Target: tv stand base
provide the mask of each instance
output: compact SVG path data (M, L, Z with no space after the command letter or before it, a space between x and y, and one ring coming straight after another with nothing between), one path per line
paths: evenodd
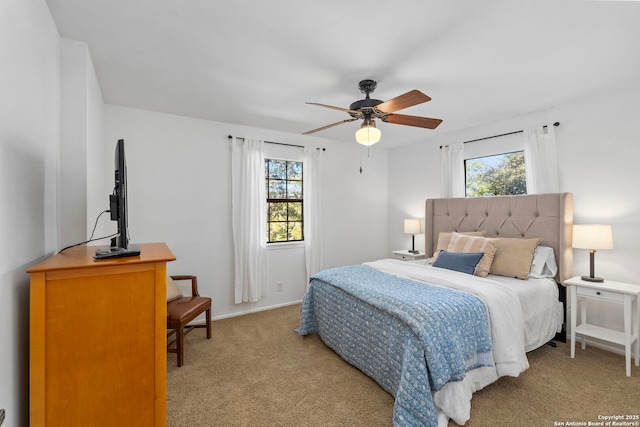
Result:
M105 259L125 257L138 256L140 255L140 249L139 245L134 244L130 244L127 248L112 247L97 249L94 256L95 260Z

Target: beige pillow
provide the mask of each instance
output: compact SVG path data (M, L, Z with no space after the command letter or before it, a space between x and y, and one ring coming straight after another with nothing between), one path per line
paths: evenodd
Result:
M449 252L468 253L483 253L484 255L480 260L474 272L474 275L482 277L486 277L488 275L492 265L497 248L497 239L486 238L481 236L472 236L454 232L450 240L449 246L446 250Z
M454 232L440 232L438 237L438 241L436 249L431 260L432 263L435 262L441 250L447 250L452 236ZM486 236L486 231L482 231L472 232L460 232L459 234L474 236Z
M181 290L172 278L168 276L167 279L166 289L167 297L167 302L183 297L183 294Z
M526 280L529 274L535 250L538 245L542 240L541 238L524 239L514 238L499 238L497 244L497 248L491 268L490 274L498 275Z

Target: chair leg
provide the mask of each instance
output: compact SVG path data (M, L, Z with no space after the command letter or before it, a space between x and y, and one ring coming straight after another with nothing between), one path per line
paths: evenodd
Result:
M184 352L184 331L183 327L179 327L176 331L176 342L177 366L179 367L183 366Z
M206 325L207 339L210 339L211 337L211 320L210 309L206 310Z

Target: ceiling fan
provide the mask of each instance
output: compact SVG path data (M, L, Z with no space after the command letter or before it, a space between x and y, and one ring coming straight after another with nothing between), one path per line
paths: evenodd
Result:
M394 114L394 112L429 101L432 98L417 90L413 90L385 102L375 99L371 99L370 95L377 87L377 81L367 79L359 82L359 90L366 95L365 99L359 100L351 104L348 109L319 103L307 102L307 104L320 106L346 112L352 117L350 118L303 133L310 134L324 130L341 124L364 119L360 129L356 133L356 139L359 143L369 146L378 142L382 134L376 127L374 119L379 119L383 122L431 129L435 129L443 120L439 119L398 114Z

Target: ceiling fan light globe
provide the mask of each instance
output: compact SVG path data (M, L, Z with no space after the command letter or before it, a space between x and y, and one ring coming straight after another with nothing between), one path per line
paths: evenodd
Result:
M370 146L380 141L381 137L381 131L375 127L375 124L371 125L366 125L362 124L364 125L356 132L355 136L358 143L366 146Z

